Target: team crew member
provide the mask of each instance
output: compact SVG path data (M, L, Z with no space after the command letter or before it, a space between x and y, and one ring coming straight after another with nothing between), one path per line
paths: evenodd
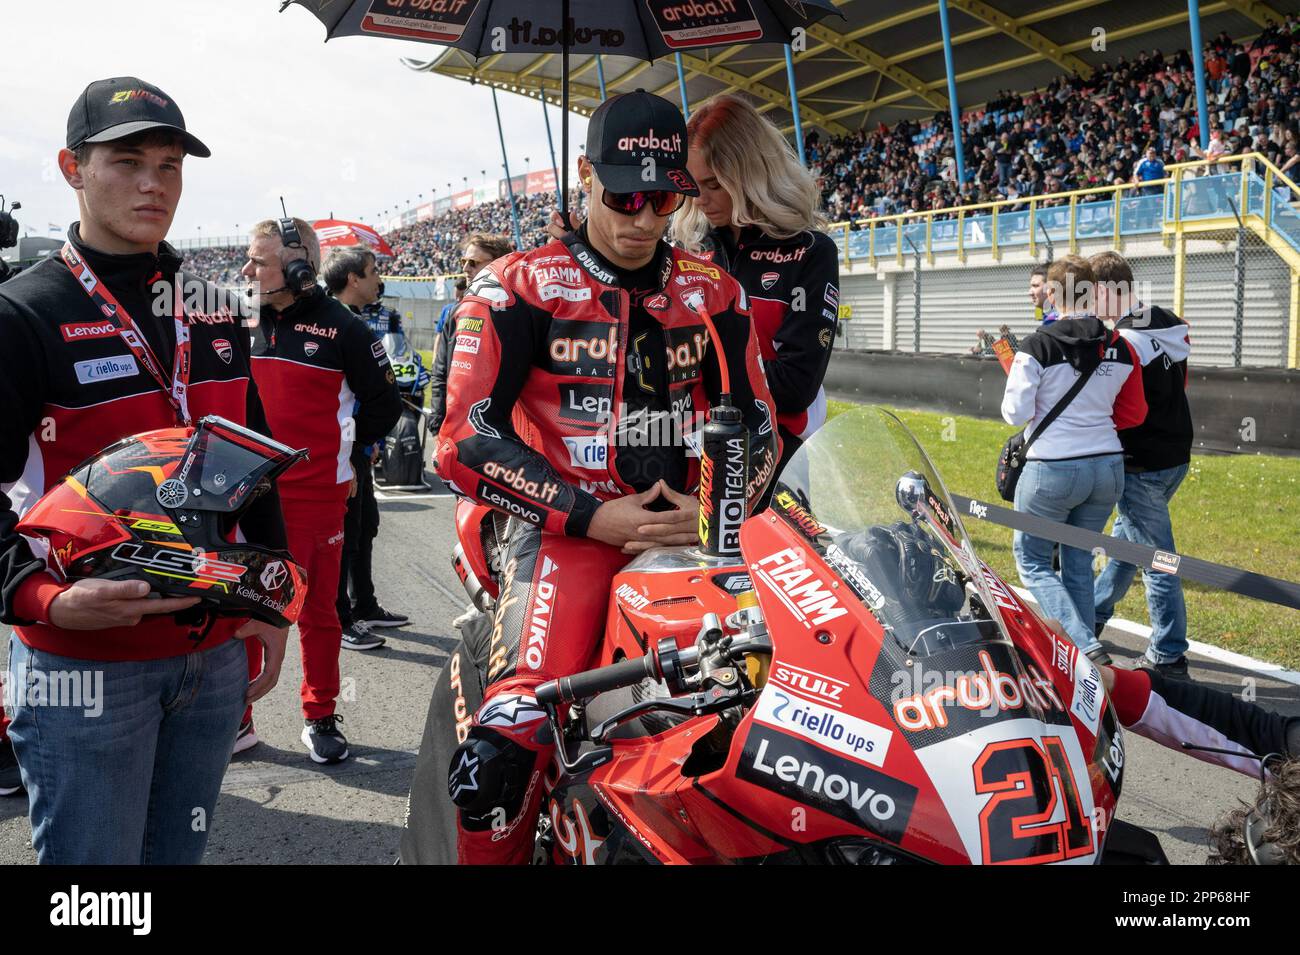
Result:
M1031 271L1028 289L1029 298L1035 313L1035 319L1045 326L1056 320L1058 316L1054 305L1049 301L1047 293L1047 277L1048 267L1043 265L1035 265Z
M342 646L347 649L366 650L383 646L385 639L369 630L372 626L393 627L409 623L409 616L385 610L377 601L372 572L374 542L379 530L380 516L374 489L373 463L380 453L380 444L370 446L355 442L350 459L356 476L356 492L348 498L344 527L344 543L336 605L342 631ZM322 273L328 292L367 323L375 340L392 331L400 331L400 321L395 311L383 307L378 301L382 284L377 273L374 253L362 247L334 249L325 260Z
M586 226L530 253L516 253L494 263L474 281L455 315L458 325L450 363L447 415L438 439L439 472L461 492L512 516L487 668L485 695L466 740L453 759L450 789L460 809L458 852L462 862L525 862L531 853L536 812L553 747L531 687L589 665L602 629L610 580L633 554L657 545L680 545L696 541L698 461L687 454L687 438L697 415L722 394L718 349L725 351L732 399L750 432L752 459L746 492L755 501L771 477L780 449L744 292L722 269L662 242L669 215L696 187L686 170L686 126L675 106L641 90L608 99L592 115L578 175L592 202ZM719 338L711 338L701 312L711 315ZM493 792L477 781L500 780Z
M434 352L430 374L430 417L428 425L430 432L436 435L441 428L446 414L447 394L447 384L455 334L455 310L440 326L434 342ZM513 246L506 237L474 232L465 240L462 267L471 282L493 261L506 255L513 251Z
M15 629L8 648L15 700L10 733L28 792L34 846L41 863L79 864L198 863L202 857L222 779L244 706L276 685L288 631L238 619L201 620L185 613L197 600L150 597L146 582L94 580L63 584L15 528L18 517L75 466L121 438L217 415L269 434L249 365L248 338L220 291L180 268L182 259L164 240L179 202L185 154L207 157L210 151L187 130L181 111L169 95L140 79L125 77L92 82L74 104L58 166L77 198L81 220L71 225L64 251L0 286L0 351L7 365L0 387L0 618ZM42 680L53 686L70 672L94 679L101 713L88 698L85 707L41 705L21 690ZM277 496L272 492L252 504L239 528L250 543L283 549L284 535ZM266 648L266 666L250 687L243 642L251 634Z
M347 741L336 725L335 700L338 694L341 629L336 607L346 504L355 476L350 459L354 442L366 446L383 439L400 415L400 401L386 353L364 322L318 287L315 276L320 264L317 236L305 221L296 219L265 220L254 227L244 274L260 291L261 319L254 333L252 366L276 440L309 451L310 460L299 464L280 481L289 550L309 575L309 594L298 623L304 675L301 687L305 724L301 737L313 761L333 763L348 757ZM252 732L251 708L241 732ZM260 665L254 654L249 654L250 673Z
M673 239L690 251L705 249L740 283L751 303L768 385L776 404L783 448L782 466L811 434L826 421L827 402L823 384L836 332L839 307L839 254L835 243L824 233L817 184L781 133L744 100L724 94L709 101L693 113L687 125L689 141L689 171L701 189L698 197L688 199L672 223Z

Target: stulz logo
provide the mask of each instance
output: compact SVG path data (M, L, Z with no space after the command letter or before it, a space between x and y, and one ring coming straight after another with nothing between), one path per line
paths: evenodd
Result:
M556 568L555 562L548 556L543 558L543 566L537 582L530 622L528 641L525 653L525 662L532 670L539 670L543 667L546 644L546 639L552 617L552 609L554 604L555 586L550 579Z
M649 598L639 593L630 584L624 583L615 590L615 596L628 604L635 610L642 610L650 603Z
M881 835L898 842L906 828L917 793L917 789L861 764L845 759L789 736L755 724L750 730L739 765L739 775L747 781Z
M893 732L888 729L782 691L773 685L767 685L754 708L754 718L767 725L790 732L837 751L855 760L883 767Z
M664 137L658 137L652 127L645 134L638 136L626 136L619 139L617 146L619 150L627 152L641 150L660 150L670 152L682 152L682 141L680 133L674 133L670 136Z
M82 892L77 884L73 884L69 891L53 893L50 898L51 906L49 921L52 926L129 926L135 936L149 935L151 931L152 896L149 891Z
M849 683L819 673L789 664L777 664L769 675L772 682L803 696L818 699L838 709L842 707L842 696Z
M111 337L117 334L117 325L111 321L105 322L61 324L60 329L63 339L67 342Z
M787 548L761 559L754 566L755 573L787 607L791 614L808 628L813 624L820 625L847 614L847 610L841 606L822 580L805 563L801 554L793 548Z

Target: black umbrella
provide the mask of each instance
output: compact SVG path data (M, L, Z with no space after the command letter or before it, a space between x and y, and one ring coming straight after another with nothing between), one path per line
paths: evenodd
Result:
M327 27L327 39L343 36L376 36L417 41L458 48L477 58L504 53L542 53L559 50L562 54L562 153L565 157L562 174L561 213L566 210L568 187L569 53L606 54L651 61L674 53L711 47L768 43L789 43L794 29L808 26L831 13L839 14L831 0L282 0L281 11L293 4L302 5Z

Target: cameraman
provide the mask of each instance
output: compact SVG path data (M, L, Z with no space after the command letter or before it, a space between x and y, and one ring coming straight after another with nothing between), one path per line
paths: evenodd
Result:
M354 443L365 447L383 439L400 415L400 401L388 357L369 329L342 304L326 295L315 280L321 257L317 237L309 224L297 218L261 221L254 228L243 274L259 291L260 321L254 332L252 369L277 441L309 450L310 459L295 466L280 482L290 552L309 574L310 586L299 624L304 676L301 690L305 723L301 737L315 763L336 763L348 757L347 741L336 726L335 699L339 692L340 623L336 607L347 502L355 477L350 460ZM240 735L253 734L251 706ZM260 661L250 652L249 668L255 670Z

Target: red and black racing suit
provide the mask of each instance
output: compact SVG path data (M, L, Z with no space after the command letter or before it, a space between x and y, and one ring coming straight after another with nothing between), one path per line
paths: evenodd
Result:
M543 775L553 751L553 740L530 688L590 666L600 639L612 576L630 560L620 549L584 536L599 503L652 487L660 479L681 492L698 483L698 461L689 451L690 434L722 391L716 349L696 308L707 310L714 322L729 367L732 403L741 410L752 441L747 496L752 504L770 480L780 451L767 388L744 292L721 268L661 243L651 264L635 272L620 272L595 254L581 230L531 252L501 258L476 278L455 313L456 334L449 360L447 416L438 437L438 471L457 491L512 516L489 649L484 700L451 768L450 787L460 809L458 855L462 863L526 862L530 856Z
M827 235L818 231L804 231L784 240L769 236L755 226L745 226L734 239L730 229L712 229L706 242L716 261L738 281L750 301L768 385L776 405L783 450L781 467L826 420L827 401L823 385L836 333L839 308L839 249Z

